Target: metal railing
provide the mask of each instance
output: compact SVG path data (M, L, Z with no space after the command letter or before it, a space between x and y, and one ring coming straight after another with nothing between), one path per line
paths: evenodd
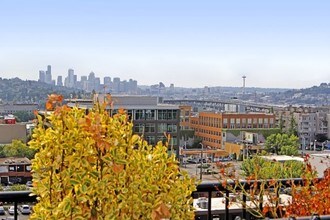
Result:
M238 211L240 212L231 213L229 206L230 203L229 198L230 191L220 183L216 182L217 183L202 183L197 186L197 190L192 193L192 196L195 198L202 194L207 198L207 206L204 211L196 211L195 219L205 219L209 220L218 219L227 219L225 220L234 219L252 219L253 217L247 212L247 208L242 204L242 208ZM2 191L0 194L0 202L10 202L14 203L15 212L14 215L14 219L17 220L18 212L18 203L27 202L36 202L36 196L31 196L31 191ZM220 193L224 197L225 201L225 208L220 213L215 213L212 209L212 198L216 193ZM278 181L285 187L290 187L292 183L297 184L302 184L303 179L283 179ZM256 181L247 181L241 180L240 185L247 189L253 184L257 183L259 188L261 183L265 183L265 181L260 180ZM310 219L317 219L319 218L305 217L298 217L297 219L301 220ZM247 200L246 195L243 195L242 198L243 203L244 204ZM318 219L330 219L330 215L328 216L322 216ZM227 182L227 184L236 184L233 182ZM262 201L259 208L262 210Z
M14 203L14 219L17 220L18 218L18 203L25 202L36 202L36 196L31 196L31 191L3 191L1 192L0 193L0 200L1 202L5 202Z

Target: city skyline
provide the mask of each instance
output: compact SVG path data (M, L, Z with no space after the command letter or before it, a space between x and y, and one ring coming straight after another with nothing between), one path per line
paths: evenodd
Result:
M248 1L168 1L164 2L142 1L127 1L123 2L103 1L48 1L46 5L41 1L2 1L0 9L0 25L2 29L0 60L0 77L7 78L18 77L22 79L38 80L38 72L48 64L52 65L53 78L66 75L68 69L73 68L78 76L87 75L93 71L102 79L107 76L138 80L139 85L151 85L162 82L168 87L172 82L177 87L231 86L242 87L242 76L246 75L246 87L281 88L304 88L330 81L330 66L328 61L330 56L330 16L328 12L330 8L330 2L322 1Z

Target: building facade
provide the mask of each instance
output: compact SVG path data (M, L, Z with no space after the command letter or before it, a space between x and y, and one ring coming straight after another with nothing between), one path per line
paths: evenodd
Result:
M134 133L141 135L149 144L154 145L159 141L167 141L166 137L170 134L169 148L178 149L179 142L180 120L180 111L179 106L159 103L158 97L144 96L112 96L113 105L111 109L108 110L115 114L120 109L124 109L133 123L133 129ZM91 108L95 100L104 100L104 95L97 95L94 100L68 100L68 105L71 106L77 105L81 108Z
M207 146L213 148L219 148L224 149L225 143L227 139L227 130L235 130L239 132L244 131L266 129L271 129L275 128L275 114L259 113L233 113L211 112L201 112L190 118L190 126L194 129L196 137L201 139L202 143Z
M32 180L31 169L31 161L27 158L15 158L12 157L8 158L0 158L0 183L3 185L7 185L10 183L16 184L20 184L25 183Z

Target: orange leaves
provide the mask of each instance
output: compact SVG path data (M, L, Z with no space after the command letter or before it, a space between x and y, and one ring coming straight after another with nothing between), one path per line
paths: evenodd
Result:
M309 178L304 181L304 185L300 186L292 186L292 200L287 209L287 216L306 216L314 214L325 215L329 215L330 213L330 175L325 174L323 179L314 179L310 177L313 170L308 166L307 174L305 175Z
M50 95L48 95L48 96L46 104L46 110L54 110L55 107L61 105L63 101L63 97L62 95L52 94Z
M115 162L112 166L112 169L115 173L119 173L123 171L124 167L124 165L120 164L116 164Z
M166 218L170 218L171 216L169 209L164 203L160 203L162 204L154 210L152 211L151 218L153 220L160 220Z

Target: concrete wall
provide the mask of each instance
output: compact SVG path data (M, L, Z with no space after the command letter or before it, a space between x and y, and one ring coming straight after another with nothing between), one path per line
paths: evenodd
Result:
M0 144L9 144L15 139L21 140L26 143L27 137L26 124L0 124Z
M237 157L238 159L238 157L241 153L242 146L238 144L227 142L225 142L225 151L229 153L229 154L233 154L236 153Z

